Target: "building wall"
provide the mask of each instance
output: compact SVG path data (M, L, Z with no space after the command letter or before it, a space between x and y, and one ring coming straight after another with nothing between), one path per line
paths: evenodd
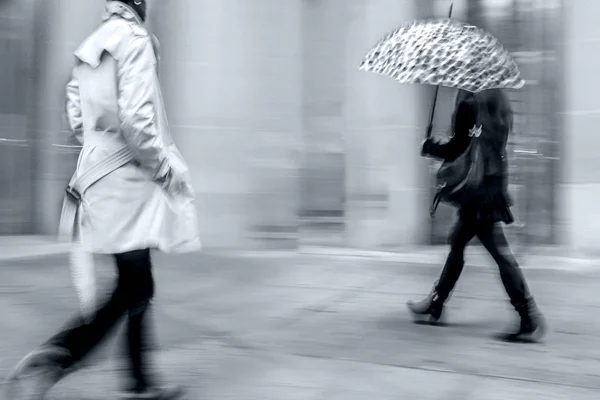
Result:
M414 85L400 85L387 78L356 70L362 57L376 41L403 21L446 13L449 2L414 0L287 0L178 0L152 3L150 25L161 40L163 61L161 75L173 136L191 165L197 194L200 226L206 247L297 247L299 238L313 235L313 231L299 229L305 215L335 219L334 229L310 243L331 244L331 235L336 234L335 245L363 248L390 248L427 242L431 227L428 215L430 164L419 157L418 147L428 119L432 88ZM73 172L78 150L69 142L63 117L64 89L73 62L72 51L99 22L104 1L49 0L36 3L32 13L35 49L32 100L28 108L29 131L35 134L34 189L36 232L51 234L56 230L64 186ZM565 14L569 27L566 35L567 87L571 86L566 106L567 133L592 124L593 116L578 89L588 83L581 78L587 66L579 61L594 54L582 39L586 23L584 9L575 0ZM562 189L565 241L576 243L587 228L584 216L566 205L585 202L595 175L579 162L592 158L574 137L565 155L569 166ZM456 2L457 15L463 13L466 2ZM447 123L438 119L438 131Z
M161 42L163 60L161 73L172 133L191 167L196 190L202 238L207 247L231 247L296 246L301 122L301 1L259 0L180 0L155 4L152 14L152 25Z
M298 170L299 159L301 42L300 37L300 1L255 0L251 2L239 0L181 0L170 2L153 2L151 10L151 25L162 42L162 83L173 135L193 171L203 242L208 247L251 247L269 244L275 236L278 246L295 246L297 226ZM63 112L64 91L73 63L73 52L79 44L100 22L104 1L51 0L36 3L37 64L41 66L35 83L36 111L32 117L37 132L39 163L36 176L36 216L39 232L52 234L56 231L64 188L74 170L79 148L69 141Z
M346 244L351 247L366 248L394 247L423 242L428 218L423 202L426 198L428 183L423 174L427 169L427 164L419 155L419 144L423 137L427 121L426 104L431 91L426 87L415 85L400 85L388 78L356 70L363 56L381 37L398 26L400 21L408 21L419 16L424 3L410 0L382 0L376 1L356 0L349 3L346 29L345 98L344 111L346 151Z
M336 245L364 248L386 248L427 242L430 226L427 208L429 197L429 164L418 156L418 145L425 130L432 93L431 88L397 84L389 79L356 70L368 47L403 21L447 12L449 1L395 0L288 0L180 0L153 3L150 25L162 41L162 82L173 134L193 169L203 239L207 247L294 247L313 232L299 229L305 215L335 219L335 227L311 243L330 244L333 233ZM63 114L64 90L73 61L72 53L78 44L99 23L104 1L52 0L43 1L4 2L0 13L19 13L32 22L29 52L22 55L32 66L23 81L30 80L23 112L0 112L0 125L30 140L29 162L25 151L21 170L34 176L30 197L22 184L14 198L32 201L12 201L13 211L3 214L5 231L18 232L5 216L18 214L21 226L28 223L34 232L52 234L56 231L64 187L74 169L78 151L69 140ZM596 6L593 1L564 0L565 101L564 108L565 131L569 139L563 155L566 167L559 193L562 214L561 241L575 248L591 248L596 235L591 204L597 180L593 162L593 138L580 132L593 131L597 106L587 90L594 82L588 71L594 63L594 23L586 10ZM455 3L457 16L464 12L465 1ZM439 131L446 122L437 119ZM12 183L19 180L6 175Z
M302 134L303 142L300 196L300 236L302 245L343 245L345 241L344 235L345 223L345 163L346 151L344 111L345 97L346 30L349 2L331 1L302 1Z
M41 3L36 0L32 28L34 32L36 69L30 120L35 133L36 155L34 188L36 232L51 235L57 231L64 189L74 171L79 149L70 141L64 113L65 96L64 88L69 79L74 60L73 53L80 43L99 23L104 3L100 1L60 0L45 0Z
M600 235L600 212L598 212L597 203L600 196L600 167L597 150L600 146L600 137L597 133L600 122L600 78L597 72L600 65L600 27L596 17L600 11L600 2L592 0L563 0L564 24L564 40L563 47L565 100L563 113L565 126L563 160L563 177L560 191L561 207L563 218L561 225L563 241L575 252L598 252L597 240Z
M150 25L160 39L163 60L161 75L173 136L191 165L196 189L201 230L206 247L232 247L297 246L300 209L334 209L343 207L346 211L344 245L368 247L414 241L420 225L410 207L416 207L421 189L414 168L422 120L418 115L419 88L394 85L390 80L355 70L369 46L401 19L413 18L415 11L413 0L351 3L332 0L254 0L182 0L152 3ZM63 114L64 90L73 62L72 53L84 37L98 24L104 2L86 3L76 0L52 0L35 4L36 63L44 67L36 70L34 111L31 117L38 138L35 188L37 231L50 234L56 230L64 187L74 168L78 151L69 140ZM319 189L319 176L330 173L328 191ZM302 182L312 184L314 196L306 196Z
M32 132L28 123L28 112L30 108L33 69L32 46L30 31L33 2L29 0L8 0L0 2L0 167L0 234L24 234L31 233L33 228L32 189L34 145L32 139Z

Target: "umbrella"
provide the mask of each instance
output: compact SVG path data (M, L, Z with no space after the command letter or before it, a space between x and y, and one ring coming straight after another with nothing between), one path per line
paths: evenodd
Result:
M523 87L524 82L520 77L519 69L510 55L493 35L477 27L449 19L432 19L414 21L397 29L386 36L370 50L360 65L359 69L388 76L402 83L416 83L436 85L462 89L475 93L483 90L497 88L508 88L517 89Z

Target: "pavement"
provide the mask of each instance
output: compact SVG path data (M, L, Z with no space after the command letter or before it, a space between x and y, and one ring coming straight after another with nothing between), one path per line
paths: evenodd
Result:
M20 236L0 236L0 261L31 258L44 257L63 254L67 253L70 247L69 243L61 243L56 241L53 237L34 235L29 236L27 235Z
M366 260L401 263L437 265L445 259L448 250L446 246L410 246L381 250L363 250L333 246L301 245L297 250L268 250L246 251L227 249L218 252L245 258L294 258L298 256L315 256L339 258L354 260ZM515 247L513 250L524 269L544 269L577 271L588 270L595 270L600 263L600 257L596 254L576 253L560 246ZM27 259L67 254L70 247L69 243L58 242L51 236L0 236L0 261ZM489 255L482 246L468 246L466 254L470 265L487 268L490 261Z
M182 256L155 256L155 268L158 285L154 317L159 345L155 354L157 367L167 381L184 384L189 390L188 399L309 400L410 400L528 400L532 399L589 400L600 398L600 305L600 268L569 269L524 268L532 290L552 329L544 345L519 345L496 342L491 336L516 322L496 271L488 261L487 268L468 266L448 306L448 327L432 327L413 324L405 308L405 301L425 295L439 272L439 265L335 254L265 253L230 254L204 253ZM64 255L58 254L41 257L19 257L0 262L0 377L24 354L56 330L77 307ZM121 380L118 339L113 339L90 360L90 365L61 382L53 391L50 400L111 399ZM109 260L99 258L98 273L100 286L108 288L114 272Z

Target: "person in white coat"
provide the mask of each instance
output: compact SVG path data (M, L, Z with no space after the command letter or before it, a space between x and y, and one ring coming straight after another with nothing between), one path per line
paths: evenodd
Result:
M81 314L69 321L64 329L22 360L12 375L37 367L40 372L36 384L40 388L36 398L42 399L55 383L76 367L102 340L123 316L127 316L127 350L130 382L125 387L122 398L177 399L182 393L181 389L164 389L149 374L146 354L148 333L147 316L154 290L150 253L155 249L166 252L185 252L198 250L200 246L194 197L187 165L170 136L158 76L158 56L153 37L144 26L147 6L145 0L108 0L103 22L81 45L75 53L76 62L71 79L67 86L67 114L73 133L83 146L75 173L67 189L61 220L61 235L76 242L88 253L114 255L118 272L116 287L109 301L98 308L85 320Z

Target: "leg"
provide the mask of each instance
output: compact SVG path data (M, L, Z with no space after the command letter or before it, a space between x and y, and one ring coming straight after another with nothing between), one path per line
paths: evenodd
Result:
M126 351L128 358L131 382L122 394L122 398L131 399L145 398L150 400L155 399L167 400L179 398L183 394L183 390L177 387L171 388L159 387L154 378L150 376L148 355L150 348L149 344L150 336L149 322L148 320L151 302L154 295L154 284L150 254L150 250L141 250L115 256L126 295L127 312Z
M521 270L512 253L501 226L489 223L491 224L480 224L477 235L483 245L498 265L501 279L511 303L516 310L522 309L528 306L529 302L529 290Z
M543 322L536 309L535 303L530 294L529 289L523 274L511 251L502 229L502 227L496 224L489 223L487 224L480 224L477 235L484 246L496 262L498 266L502 282L512 304L521 317L521 324L519 330L515 333L511 333L506 335L502 335L502 338L509 341L536 341L540 339L544 332L544 327Z
M128 314L126 332L126 352L128 356L129 367L133 380L132 384L133 388L144 387L148 384L146 353L148 346L146 342L148 336L147 321L147 313L154 294L154 285L151 267L150 250L141 250L118 255L115 256L120 276L122 280L124 289Z
M109 301L99 308L90 322L86 323L80 315L73 317L60 332L48 340L44 345L25 356L11 372L7 380L11 383L15 383L32 373L37 382L34 382L37 398L42 399L49 390L65 375L80 365L82 360L105 338L107 334L116 324L127 309L127 305L122 278L120 275L116 287ZM9 397L15 399L14 395Z
M450 237L450 245L451 249L439 279L432 293L422 301L418 302L410 302L406 305L415 317L428 317L430 322L437 323L441 317L444 303L447 299L454 288L456 283L462 272L464 264L464 251L466 247L475 234L474 226L470 221L459 218L455 225Z
M47 341L45 345L61 348L66 350L70 353L71 357L70 361L62 368L69 368L74 367L88 355L107 335L115 326L126 310L126 303L123 288L119 277L119 281L111 297L96 313L93 319L89 323L85 323L81 316L77 315L70 320L60 332Z
M456 224L450 237L450 251L439 279L436 285L435 290L442 303L447 300L455 286L462 272L464 265L464 252L466 247L475 235L475 230L472 222L461 219L459 219Z

